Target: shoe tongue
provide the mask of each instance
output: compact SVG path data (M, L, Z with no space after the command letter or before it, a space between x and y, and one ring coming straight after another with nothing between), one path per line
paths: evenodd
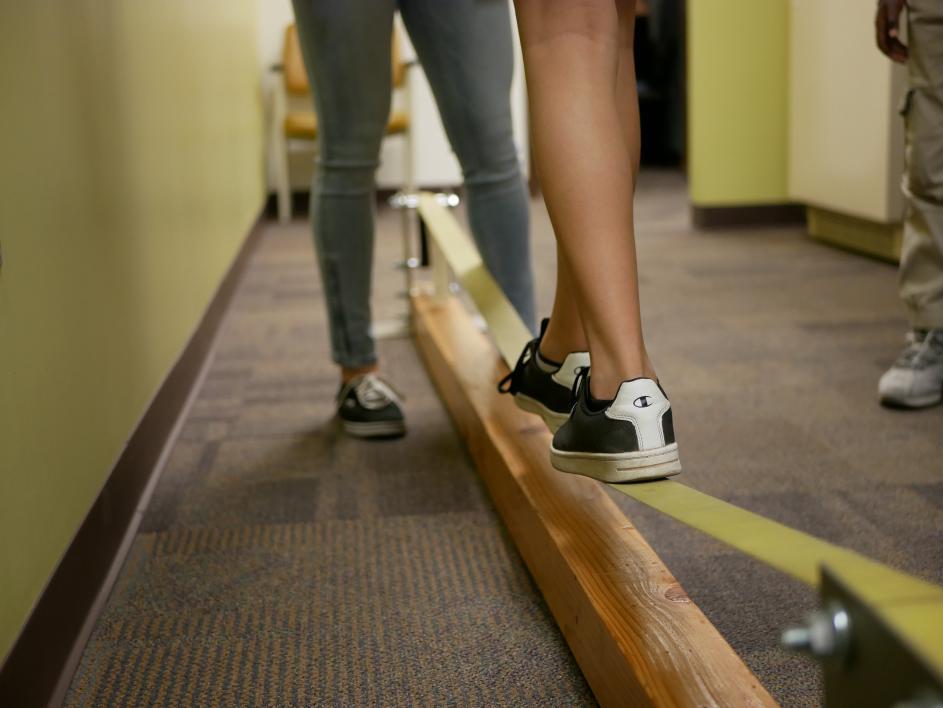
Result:
M371 409L377 409L382 408L389 404L395 397L394 393L382 380L375 376L367 374L357 385L355 389L357 398L360 403L364 408Z

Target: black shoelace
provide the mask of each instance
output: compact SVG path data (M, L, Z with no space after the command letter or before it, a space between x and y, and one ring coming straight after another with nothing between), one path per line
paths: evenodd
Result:
M527 363L531 358L539 340L535 339L530 342L523 349L519 358L512 371L498 382L497 389L500 393L509 393L513 395L517 393L520 389L524 370Z
M576 369L576 375L571 390L571 398L574 402L577 400L581 384L589 375L590 367L582 366Z
M920 370L936 364L943 355L943 330L936 329L927 331L915 330L907 334L908 345L895 362L896 367Z

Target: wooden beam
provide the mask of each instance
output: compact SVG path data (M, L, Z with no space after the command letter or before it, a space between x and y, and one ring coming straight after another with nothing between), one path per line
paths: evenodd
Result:
M418 293L412 298L416 342L432 378L462 434L496 506L600 704L604 706L771 706L777 704L683 590L659 558L611 499L602 485L590 479L558 473L549 465L549 434L540 419L518 410L510 398L496 393L495 384L508 370L492 343L478 330L461 304L455 298L437 299Z

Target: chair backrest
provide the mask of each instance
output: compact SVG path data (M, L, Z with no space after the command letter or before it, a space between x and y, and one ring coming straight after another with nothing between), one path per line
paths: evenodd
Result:
M401 55L399 38L395 26L394 27L391 38L391 56L392 78L392 83L394 87L400 87L405 79L406 69L406 64L402 60Z
M291 24L286 28L282 62L284 75L285 89L291 95L308 95L310 89L301 51L296 24ZM394 27L391 42L391 49L392 85L399 88L404 81L406 65L402 60L398 35Z
M300 47L296 24L291 24L286 29L283 50L283 67L285 87L287 92L293 95L307 95L310 90Z

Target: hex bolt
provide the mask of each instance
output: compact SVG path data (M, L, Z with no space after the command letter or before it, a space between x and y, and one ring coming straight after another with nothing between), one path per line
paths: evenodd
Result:
M402 209L406 208L411 209L417 209L419 202L419 195L412 193L408 193L400 191L391 196L388 200L388 204L395 209Z
M444 207L453 208L457 207L460 203L460 198L456 193L452 192L447 193L441 192L434 195L437 202Z
M393 269L408 270L417 269L421 267L421 263L420 259L413 257L406 259L398 259L393 262Z
M395 209L414 209L418 208L419 202L419 195L414 193L409 193L400 191L392 195L388 200L388 204ZM450 208L454 208L458 206L461 201L459 196L453 192L439 192L434 195L435 200L442 206Z
M781 642L785 647L797 652L804 653L819 659L844 658L848 651L851 629L849 615L843 607L835 602L810 614L804 625L785 630L781 637Z

